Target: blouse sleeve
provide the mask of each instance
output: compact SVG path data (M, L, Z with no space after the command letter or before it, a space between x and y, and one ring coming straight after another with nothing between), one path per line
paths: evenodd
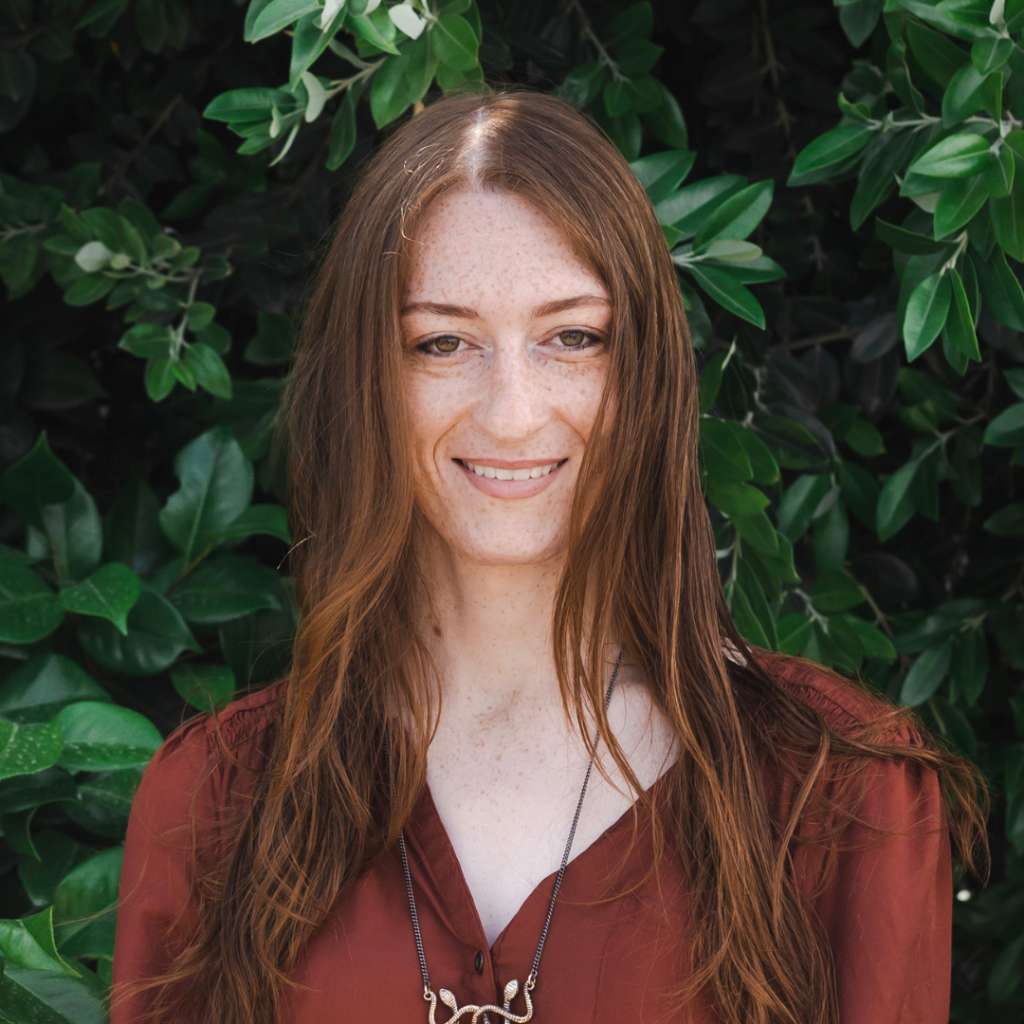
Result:
M881 839L873 829L854 823L844 838L835 874L814 905L830 945L836 972L841 1024L947 1024L949 1011L951 968L952 878L950 845L937 773L913 762L877 761L871 767L860 817L870 825L904 834ZM802 881L808 883L813 852L795 858L799 880L802 859L805 872Z
M148 765L133 803L126 835L113 963L114 997L110 1024L143 1024L150 994L121 991L124 984L160 975L169 965L178 938L186 933L193 910L191 891L193 823L216 805L213 780L210 771L212 749L209 735L201 719L188 723L166 741Z

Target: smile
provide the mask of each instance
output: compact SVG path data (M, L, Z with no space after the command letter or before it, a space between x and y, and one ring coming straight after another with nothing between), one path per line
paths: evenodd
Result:
M492 479L521 481L531 479L536 479L547 476L565 460L557 460L553 462L524 467L509 468L471 462L463 459L457 459L463 466L477 476Z
M453 460L473 488L492 498L507 499L520 499L533 497L549 487L560 477L568 459L561 459L543 463L526 460L508 461L503 460L501 465L480 461L457 458Z

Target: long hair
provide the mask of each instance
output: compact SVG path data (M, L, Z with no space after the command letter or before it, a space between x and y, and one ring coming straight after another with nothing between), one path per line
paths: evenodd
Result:
M553 650L565 713L582 725L596 719L601 741L642 802L645 798L609 727L601 699L603 644L617 639L629 653L679 741L664 809L653 817L658 846L685 850L691 902L686 940L690 962L679 1000L706 986L726 1024L839 1024L827 949L787 868L794 836L827 772L856 780L869 758L907 758L940 772L950 827L965 862L984 840L980 775L966 762L930 742L905 747L885 738L908 714L892 707L861 733L840 734L762 668L769 656L751 649L738 634L724 600L698 470L698 379L675 272L650 202L624 159L587 119L551 96L519 91L446 97L412 118L371 159L342 215L310 298L286 405L292 520L297 542L291 565L301 621L270 762L259 774L254 799L237 824L223 869L204 871L196 884L199 907L189 942L155 986L152 1019L227 1024L273 1024L290 969L345 887L394 844L423 787L428 746L439 714L431 658L416 628L418 603L426 593L413 550L417 524L401 388L401 305L410 262L408 242L429 203L451 189L492 190L521 196L552 220L606 285L612 302L608 386L580 471L553 618ZM765 757L795 778L789 822L772 821L759 773ZM393 796L380 755L388 723L398 711L410 726L392 735ZM843 803L854 819L856 799Z

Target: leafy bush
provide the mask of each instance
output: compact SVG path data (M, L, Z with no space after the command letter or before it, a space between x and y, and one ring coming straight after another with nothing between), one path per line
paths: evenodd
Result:
M705 0L695 5L473 0L250 0L249 8L177 0L9 0L0 15L0 273L6 286L0 402L0 820L0 1017L12 1023L87 1024L105 1019L122 837L139 772L188 705L205 711L283 672L296 619L284 567L290 537L269 442L296 315L317 248L360 163L392 125L430 96L487 79L551 89L595 118L632 163L662 222L702 360L701 456L727 596L742 631L755 643L819 659L918 709L927 723L982 767L995 793L993 884L983 893L958 879L953 1019L992 1024L1024 1013L1024 503L1017 488L1024 457L1024 171L1024 0L854 0L829 8L810 0Z

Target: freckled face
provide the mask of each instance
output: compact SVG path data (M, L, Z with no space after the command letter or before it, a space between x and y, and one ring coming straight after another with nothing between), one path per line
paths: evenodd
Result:
M417 501L427 520L458 558L489 565L542 563L563 551L569 510L583 452L596 418L607 374L606 337L612 315L607 289L591 268L582 263L562 231L527 201L506 193L457 192L436 200L421 221L411 247L413 262L403 308L404 382Z

